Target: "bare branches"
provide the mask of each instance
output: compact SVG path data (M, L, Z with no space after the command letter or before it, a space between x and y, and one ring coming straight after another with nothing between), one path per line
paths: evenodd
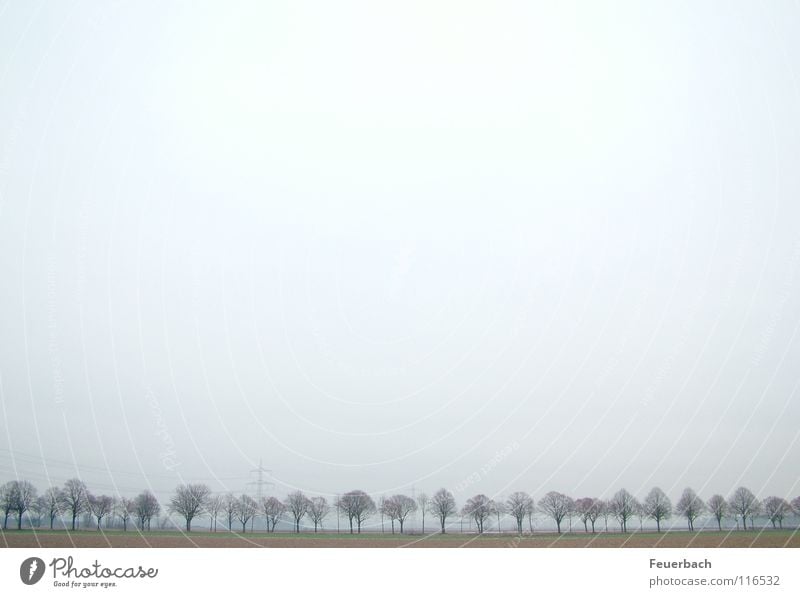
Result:
M634 496L625 489L621 489L616 493L608 503L609 512L619 521L621 532L627 532L627 523L635 514L640 505Z
M263 498L261 506L262 512L264 512L267 523L267 528L268 532L274 532L275 527L287 509L286 505L275 497Z
M515 492L510 495L506 502L507 511L516 519L518 533L522 534L522 528L525 517L533 513L534 508L534 504L533 500L529 494L525 492Z
M87 497L88 510L97 520L97 529L100 530L102 519L113 512L114 504L114 500L111 496L103 495L95 496L90 493Z
M87 499L88 493L86 486L81 480L74 478L65 482L61 495L63 509L71 516L72 524L71 529L75 530L77 517L86 510L88 503Z
M687 519L689 530L694 530L694 521L707 509L704 503L691 488L686 488L680 498L676 507L676 511L682 515Z
M736 515L742 519L743 530L746 530L747 526L746 520L757 510L759 506L758 501L753 493L747 487L738 487L731 496L728 502L729 507Z
M134 498L134 509L138 524L140 530L150 529L152 518L158 516L161 510L161 507L156 497L149 490L145 490Z
M601 500L597 498L587 498L579 498L574 503L574 510L584 525L585 532L588 532L588 526L591 522L592 533L595 533L595 524L597 520L602 514L606 504Z
M657 525L657 531L661 532L661 522L670 518L673 512L672 503L663 491L659 488L655 487L649 493L645 499L642 509L645 515L655 521Z
M574 511L574 503L572 499L562 493L551 491L544 496L538 503L539 509L551 517L556 522L557 528L557 532L561 534L561 523L565 517Z
M422 516L422 533L425 534L425 514L428 508L429 502L429 498L427 494L423 492L416 497L416 501Z
M777 526L782 529L782 522L785 517L791 514L792 508L788 501L783 498L775 496L769 496L764 502L763 506L765 515L770 521L774 529Z
M255 499L243 493L236 501L236 509L235 514L237 519L242 526L242 532L245 533L247 524L258 512L259 506Z
M315 497L310 500L308 514L314 525L314 531L316 534L318 527L322 527L323 521L330 511L330 507L327 501L324 497Z
M300 532L300 522L305 515L307 514L311 504L309 499L299 490L293 492L288 495L285 502L294 519L294 525L296 534Z
M722 520L728 513L729 508L727 502L723 496L718 494L715 494L708 500L707 505L709 511L717 521L719 530L722 530L721 524Z
M362 524L366 519L377 511L375 504L371 497L361 490L353 490L339 497L337 501L337 505L348 518L350 526L350 533L353 534L354 530L353 523L355 522L357 526L357 532L361 533Z
M492 515L498 513L498 508L494 501L483 494L479 494L467 500L462 510L462 515L472 518L475 522L479 534L483 533L485 521Z
M220 495L208 496L206 505L206 509L210 517L209 530L216 532L217 526L217 519L225 504L225 496Z
M455 499L452 493L444 488L440 488L432 497L429 506L430 513L437 517L440 523L441 533L445 535L446 529L446 519L456 513L456 506Z
M210 495L210 488L204 484L188 484L178 486L175 494L170 501L169 512L178 514L184 518L187 532L191 532L191 522L197 516L203 513L208 499Z

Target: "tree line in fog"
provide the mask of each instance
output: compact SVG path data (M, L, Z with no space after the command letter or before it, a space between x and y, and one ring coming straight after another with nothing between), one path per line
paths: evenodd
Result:
M664 523L676 517L681 517L692 532L699 517L711 517L721 531L724 519L731 519L743 530L755 528L755 520L762 516L775 528L782 528L785 517L800 516L800 495L791 501L774 495L760 500L747 487L738 487L728 498L716 493L705 501L690 488L685 489L675 505L660 488L655 487L641 501L625 489L621 489L608 499L589 497L575 499L555 491L548 492L537 501L527 492L517 491L501 501L481 494L470 497L459 507L452 492L443 487L430 496L424 493L414 496L399 494L375 499L362 490L352 490L329 501L323 496L308 497L301 491L293 491L282 500L272 496L257 499L249 495L215 494L207 485L190 483L178 486L163 510L180 518L184 529L189 533L196 518L207 517L210 531L216 531L220 520L226 530L247 532L257 518L262 519L268 532L273 532L281 520L290 523L294 532L301 533L301 526L321 530L335 511L338 531L340 519L350 533L360 533L366 522L380 517L382 531L404 533L409 516L421 515L422 532L426 533L426 514L429 529L444 533L454 520L467 520L481 534L496 517L498 530L501 517L508 515L515 523L517 533L534 532L534 517L539 516L552 520L558 533L563 532L566 521L572 531L573 519L588 534L611 529L626 533L637 518L641 529L645 520L652 521L660 533ZM162 513L162 505L153 493L146 490L134 497L99 495L91 492L83 481L71 478L62 486L49 488L41 495L30 481L12 480L0 486L0 508L3 514L3 530L8 529L9 519L21 530L25 519L30 527L54 527L57 521L74 531L79 526L80 516L89 517L98 530L114 518L126 532L133 525L138 531L151 530L151 521Z

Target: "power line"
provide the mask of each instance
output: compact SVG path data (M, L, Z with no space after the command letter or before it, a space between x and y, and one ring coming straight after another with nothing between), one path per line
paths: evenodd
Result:
M92 473L105 473L113 475L126 475L140 477L175 480L178 475L156 474L150 474L143 472L134 472L107 468L95 465L90 465L50 458L45 458L36 455L0 448L0 457L10 459L9 467L19 461L23 461L19 464L30 466L37 465L56 469L71 468ZM191 477L197 481L234 480L242 480L248 478L247 474L238 476L216 477Z

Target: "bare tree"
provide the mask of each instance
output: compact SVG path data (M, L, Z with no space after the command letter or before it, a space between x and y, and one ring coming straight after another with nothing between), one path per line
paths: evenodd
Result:
M551 491L546 494L538 503L539 509L555 520L557 527L557 532L561 534L561 523L570 513L574 511L574 504L572 499L562 493Z
M602 505L602 501L596 498L590 498L586 497L575 500L574 504L575 508L575 512L583 523L585 531L588 533L588 524L591 523L592 533L595 533L595 525L596 521L601 514Z
M792 500L791 504L794 511L795 515L800 516L800 495Z
M4 484L0 489L0 506L2 509L4 514L3 529L7 529L7 522L10 514L15 508L17 500L17 495L18 487L16 482L12 481Z
M392 504L387 504L387 499L383 494L378 500L377 507L377 511L380 515L381 521L381 533L385 533L385 519L392 507ZM392 519L392 526L394 529L394 519Z
M207 498L206 509L210 518L210 525L209 530L215 532L217 528L217 519L221 510L224 508L224 497L220 495L211 495Z
M402 494L397 494L391 498L395 504L395 514L400 526L400 533L404 534L404 524L409 515L417 510L417 502L410 497Z
M86 486L80 479L74 478L65 482L64 487L61 493L62 500L62 508L71 518L72 523L71 527L74 531L76 527L76 520L81 513L85 512L88 504L87 499L87 491Z
M627 523L635 514L640 505L635 497L629 493L626 489L621 489L616 493L608 503L610 513L618 520L622 532L627 532Z
M654 487L648 494L645 499L643 506L643 510L646 516L654 520L657 525L657 532L661 531L661 522L670 518L673 511L672 503L663 491L658 487Z
M754 520L763 513L763 505L757 498L754 503L749 516L751 524L751 529L755 528Z
M718 524L718 528L721 532L721 522L728 513L728 504L723 495L715 494L708 500L707 505L709 511L715 518Z
M323 521L330 511L330 507L327 501L324 497L319 496L311 499L309 507L308 514L314 524L314 531L316 534L318 527L322 526Z
M45 496L41 495L35 499L30 509L29 516L30 523L34 527L40 527L43 519L47 516L47 500Z
M353 524L355 520L359 534L361 531L362 523L377 510L374 502L371 497L361 490L353 490L341 496L338 500L338 506L347 516L349 521L351 535L354 531Z
M13 486L11 493L14 503L13 510L16 512L18 520L18 529L22 528L22 521L24 513L32 508L37 498L37 489L28 481L22 479L17 481L11 481Z
M534 504L533 500L529 494L525 492L514 492L507 498L506 503L508 512L513 516L516 521L518 534L522 534L523 521L528 514L533 512Z
M398 514L398 504L392 497L388 498L381 496L378 507L378 511L380 512L382 521L382 532L384 532L383 525L384 518L389 518L393 535L395 532L395 520L397 520Z
M429 502L429 498L427 494L423 492L418 495L416 499L419 509L421 513L422 523L422 533L425 534L425 514L428 508Z
M503 501L494 502L495 508L494 513L497 518L497 530L498 534L501 533L501 520L502 516L506 514L506 507Z
M270 497L263 499L261 506L267 521L267 528L269 532L274 532L276 526L280 519L286 511L286 505L275 497Z
M285 502L294 519L294 526L296 534L300 532L300 522L305 515L307 514L310 507L310 501L301 491L297 490L288 495Z
M106 516L112 513L114 505L113 497L105 495L95 496L88 493L87 498L88 511L97 519L97 529L100 531L102 519Z
M44 514L49 520L50 529L53 529L55 520L61 512L62 501L61 488L51 487L41 497L45 506Z
M440 525L442 534L446 533L446 522L447 518L457 513L455 499L452 493L444 488L440 488L433 496L430 501L429 508L429 512L438 518Z
M237 500L235 496L231 493L227 493L223 498L223 509L226 514L227 518L227 526L229 531L233 531L232 525L236 514Z
M174 496L170 500L169 513L176 513L185 519L185 526L186 532L190 532L192 520L197 516L202 514L206 506L206 503L210 495L210 488L204 484L186 484L177 486Z
M468 499L462 509L462 514L474 520L479 534L483 534L485 521L492 515L497 512L497 507L493 500L483 494L479 494Z
M123 531L127 531L127 525L132 515L136 510L136 505L134 500L120 496L115 502L115 513L121 520L123 524Z
M236 515L237 520L242 524L242 533L246 533L246 524L258 513L258 503L251 497L243 493L237 500Z
M746 522L748 517L757 512L758 506L758 501L753 493L747 487L738 487L728 500L729 507L736 515L742 519L743 526L743 530L747 529Z
M783 518L792 512L791 506L786 499L775 496L770 496L763 501L764 513L770 521L774 529L776 525L782 528L782 524Z
M145 490L134 498L134 504L135 512L138 524L140 530L150 530L152 517L157 517L161 510L161 507L156 497L149 490Z
M706 505L691 488L686 488L682 494L677 504L676 511L686 518L688 523L688 528L693 531L694 529L694 522L706 509Z
M598 502L598 506L600 517L602 517L604 522L604 528L605 532L608 532L608 518L613 515L609 501L604 500L600 499Z

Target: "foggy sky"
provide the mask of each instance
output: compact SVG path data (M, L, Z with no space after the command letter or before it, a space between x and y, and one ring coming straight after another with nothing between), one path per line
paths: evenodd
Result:
M800 117L798 7L792 2L747 3L305 2L210 4L193 3L10 2L0 9L0 481L20 475L43 489L77 474L97 491L133 494L147 487L164 496L179 482L204 481L216 491L255 492L253 469L262 457L280 496L293 487L326 495L361 487L374 495L451 488L460 504L477 492L500 496L519 490L605 496L624 486L640 497L657 484L675 499L687 484L706 497L746 484L761 497L797 495L800 290Z

